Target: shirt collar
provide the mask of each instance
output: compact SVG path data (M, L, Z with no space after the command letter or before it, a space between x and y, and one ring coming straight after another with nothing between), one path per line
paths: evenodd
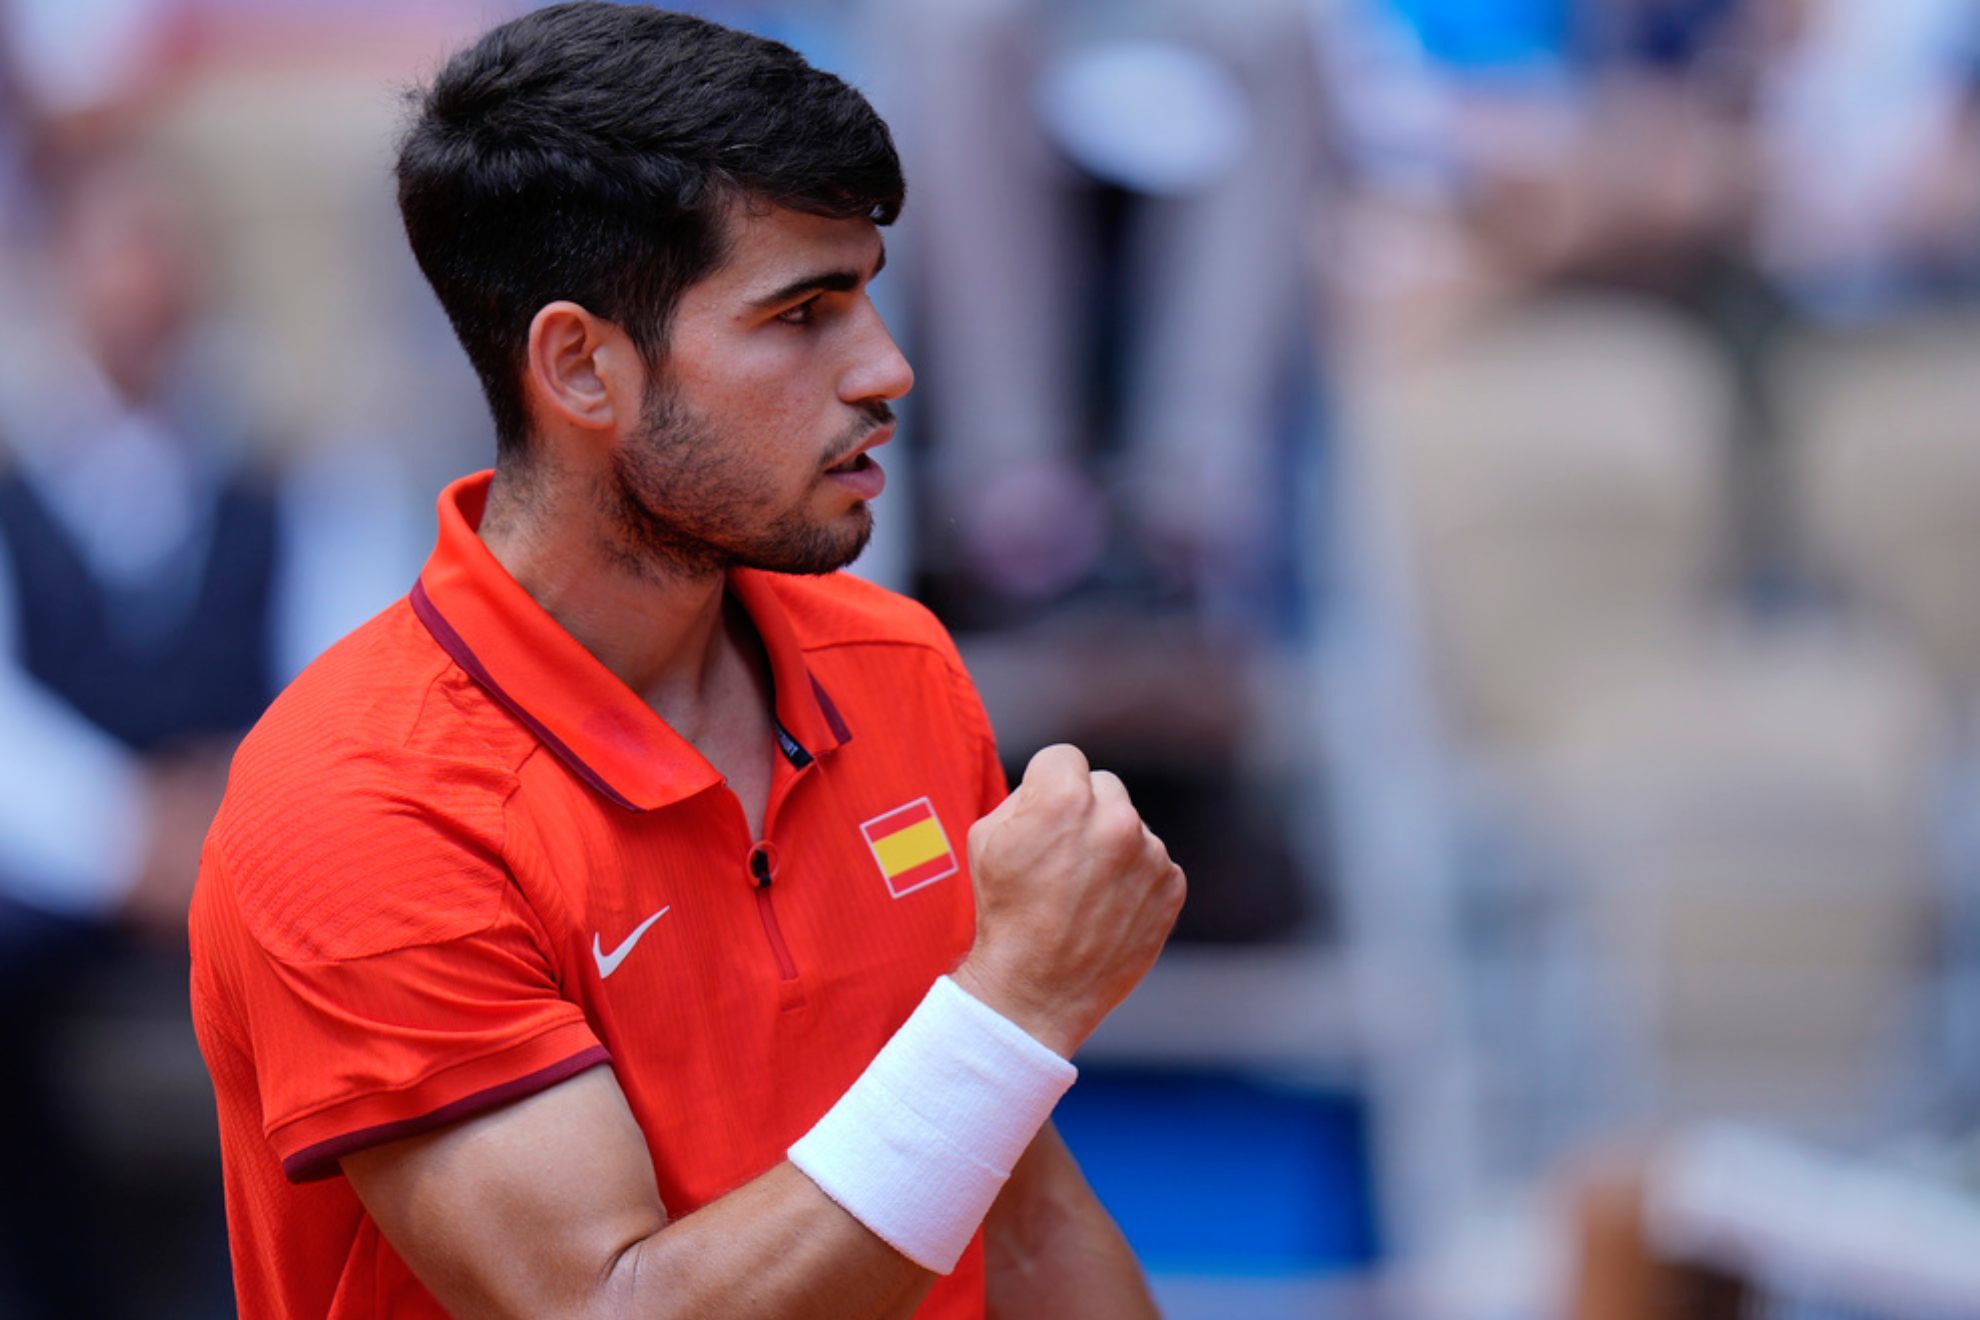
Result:
M626 809L647 810L668 805L723 782L719 772L538 604L500 564L476 534L493 474L485 471L453 482L439 496L437 543L410 595L415 615L456 663L595 790ZM728 582L762 639L772 673L780 749L799 767L851 737L833 702L805 664L801 645L778 592L774 574L732 569Z

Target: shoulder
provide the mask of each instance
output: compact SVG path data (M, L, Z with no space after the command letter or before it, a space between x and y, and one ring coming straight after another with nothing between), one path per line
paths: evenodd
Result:
M954 643L945 627L927 607L908 597L843 572L819 576L776 575L771 579L805 651L851 646L914 646L936 654L960 671L961 663Z
M207 839L207 862L229 889L233 907L260 945L277 958L311 960L358 957L474 933L495 918L503 888L504 811L520 766L537 744L451 663L401 600L331 648L282 693L237 749L223 802Z

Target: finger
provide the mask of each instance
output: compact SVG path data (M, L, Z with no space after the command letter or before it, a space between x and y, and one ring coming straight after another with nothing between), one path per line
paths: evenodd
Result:
M1024 785L1041 789L1066 787L1071 783L1083 784L1090 772L1086 756L1075 746L1061 743L1050 745L1038 751L1028 762L1023 778Z
M1123 808L1132 813L1133 805L1125 784L1115 773L1105 770L1095 770L1089 774L1094 799L1097 806Z
M1163 881L1178 914L1187 899L1188 887L1186 873L1178 866L1171 863Z

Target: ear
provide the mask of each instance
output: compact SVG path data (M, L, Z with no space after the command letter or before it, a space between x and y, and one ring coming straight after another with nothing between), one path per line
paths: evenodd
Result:
M533 415L544 428L561 424L589 432L607 433L614 439L619 429L636 421L643 397L645 369L640 355L622 328L569 300L558 300L541 307L530 323L525 360L525 392Z

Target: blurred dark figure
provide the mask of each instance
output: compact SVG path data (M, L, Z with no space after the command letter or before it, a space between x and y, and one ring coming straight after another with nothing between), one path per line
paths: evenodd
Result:
M184 923L201 838L220 797L230 747L272 696L277 507L220 399L221 377L201 363L201 268L191 216L162 171L129 151L99 149L59 163L48 178L47 305L21 315L0 374L0 722L8 731L0 810L0 1032L12 1057L0 1107L15 1153L13 1173L0 1183L0 1312L28 1317L124 1314L102 1259L124 1227L95 1221L130 1195L105 1196L102 1141L75 1112L89 1079L73 1075L89 1041L105 1042L142 1046L183 1031ZM185 1133L155 1112L135 1140L170 1162ZM77 1017L121 1016L132 1001L145 1032L78 1032ZM119 1092L144 1093L143 1058L114 1059ZM175 1205L176 1220L218 1221L217 1188L203 1188L195 1214ZM132 1170L116 1170L118 1192L128 1193Z
M925 424L934 441L924 596L959 627L1001 627L1029 621L1068 599L1201 616L1213 630L1264 631L1287 626L1288 533L1296 452L1311 445L1305 396L1316 388L1311 251L1323 184L1323 104L1308 7L1298 0L1048 4L1023 0L934 5L875 0L874 8L904 53L896 120L916 199L903 220L913 235L909 279L917 304L917 361L926 371Z

